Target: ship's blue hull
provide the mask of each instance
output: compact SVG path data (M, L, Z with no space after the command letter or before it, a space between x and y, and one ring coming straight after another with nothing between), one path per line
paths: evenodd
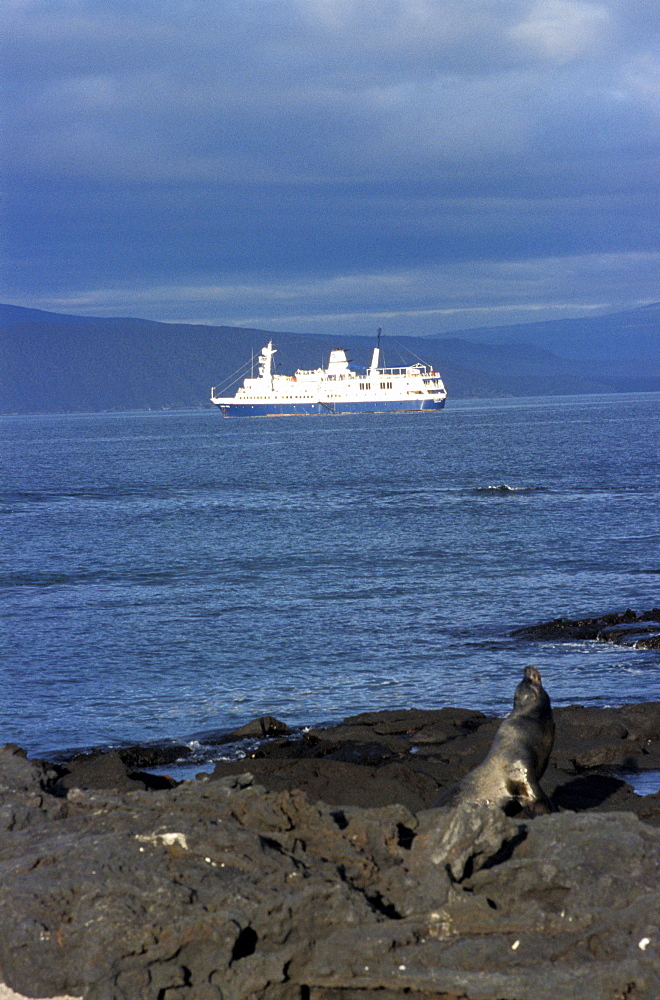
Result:
M218 405L224 417L254 417L277 416L318 415L336 415L358 413L407 412L438 411L444 408L445 400L437 401L425 399L418 400L408 399L402 400L359 402L336 402L327 404L317 403L288 403L240 404L233 403Z

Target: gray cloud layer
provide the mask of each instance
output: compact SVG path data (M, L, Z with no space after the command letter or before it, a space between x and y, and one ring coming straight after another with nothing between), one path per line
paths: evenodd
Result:
M5 169L6 190L4 299L26 304L104 314L134 312L152 316L318 329L340 321L361 332L379 318L417 332L633 303L657 298L657 153L660 76L657 4L642 0L214 0L5 0L0 19L4 42Z

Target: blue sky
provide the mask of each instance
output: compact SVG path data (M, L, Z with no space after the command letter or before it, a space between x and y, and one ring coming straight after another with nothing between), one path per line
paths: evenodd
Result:
M0 10L4 114L1 301L85 315L119 315L308 332L431 334L469 327L598 313L659 300L658 153L660 94L658 0L55 0L4 0Z

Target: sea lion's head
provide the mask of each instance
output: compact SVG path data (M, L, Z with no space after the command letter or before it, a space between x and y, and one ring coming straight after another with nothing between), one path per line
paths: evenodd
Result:
M547 699L547 695L543 689L539 671L533 666L530 665L525 668L522 680L516 689L514 699L514 710L521 710L528 709L542 701Z
M539 671L532 665L528 665L524 670L524 679L528 680L532 682L538 686L541 686L541 677Z

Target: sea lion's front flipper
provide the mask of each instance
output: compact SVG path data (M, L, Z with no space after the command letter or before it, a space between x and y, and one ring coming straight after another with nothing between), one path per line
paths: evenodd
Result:
M516 799L525 810L531 815L553 811L552 805L543 791L533 770L521 760L513 762L508 770L506 781L506 788L512 798Z

